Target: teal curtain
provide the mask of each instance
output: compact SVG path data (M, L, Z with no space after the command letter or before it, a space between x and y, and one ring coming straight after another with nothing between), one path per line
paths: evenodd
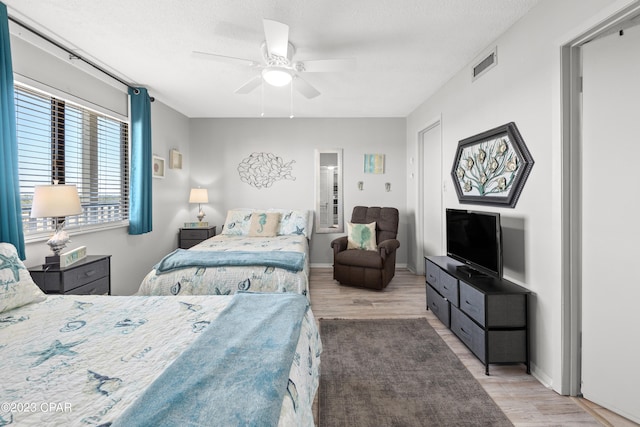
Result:
M129 94L131 98L131 155L130 178L130 203L129 234L136 235L152 231L152 151L151 128L151 115L150 98L145 88L129 88Z
M0 241L13 244L16 248L21 259L26 259L24 238L21 213L18 166L18 151L16 131L16 122L13 74L7 9L5 4L0 2Z

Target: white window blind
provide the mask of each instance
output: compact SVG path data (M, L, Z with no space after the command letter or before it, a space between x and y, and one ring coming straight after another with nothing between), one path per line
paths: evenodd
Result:
M128 220L128 192L129 184L128 161L128 123L35 90L15 84L16 125L18 144L19 174L23 227L26 235L39 233L53 229L53 220L49 218L30 218L31 204L35 185L49 185L56 179L61 183L77 185L83 211L81 215L67 217L65 227L70 228L99 228Z

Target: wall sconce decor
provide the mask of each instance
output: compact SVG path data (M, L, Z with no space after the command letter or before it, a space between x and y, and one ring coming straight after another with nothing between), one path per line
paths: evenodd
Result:
M178 150L174 149L173 149L171 150L170 151L170 157L169 168L172 169L182 169L182 155Z
M385 188L386 192L390 192L391 190L391 183L387 182L386 184L385 182Z
M60 252L66 245L69 240L69 234L63 229L65 216L77 215L82 213L82 208L76 185L70 185L58 184L58 180L54 180L54 185L36 185L34 189L30 218L53 218L55 228L55 232L47 242L54 254L45 258L46 265L60 265Z
M358 181L357 185L358 189L358 190L362 191L363 189L363 185L364 185L363 181Z

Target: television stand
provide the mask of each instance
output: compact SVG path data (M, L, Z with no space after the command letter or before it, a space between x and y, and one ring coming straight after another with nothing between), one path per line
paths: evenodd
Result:
M485 366L485 374L489 376L489 364L504 363L524 363L528 374L530 373L528 307L530 291L507 280L486 275L478 275L476 271L447 256L425 256L427 309L432 311L438 319L458 337Z

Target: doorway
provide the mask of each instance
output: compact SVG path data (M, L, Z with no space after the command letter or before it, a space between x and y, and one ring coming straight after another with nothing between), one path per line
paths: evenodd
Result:
M563 112L564 133L563 138L563 295L563 342L563 394L580 395L610 410L635 421L640 422L640 411L635 400L635 385L640 379L640 374L632 368L634 355L640 350L638 341L626 336L624 325L640 324L640 316L631 304L640 296L640 290L625 266L632 265L638 251L635 242L639 237L633 213L640 205L626 190L625 182L633 182L634 168L624 166L628 163L625 159L635 159L640 153L640 147L633 143L639 130L637 100L640 96L637 77L640 73L640 57L636 54L640 41L640 28L637 24L640 7L636 4L608 18L597 27L581 35L562 49Z

